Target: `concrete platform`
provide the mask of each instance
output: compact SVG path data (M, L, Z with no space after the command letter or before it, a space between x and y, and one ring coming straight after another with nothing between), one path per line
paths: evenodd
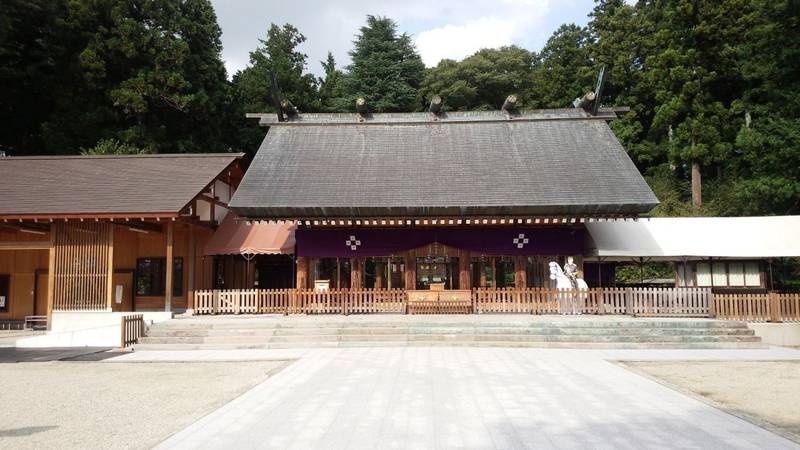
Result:
M619 359L737 359L800 359L800 351L779 348L758 350L571 350L496 348L428 348L375 348L247 351L136 352L109 361L208 360L295 357L297 361L260 385L163 442L158 449L222 449L226 448L325 449L475 449L578 448L615 449L683 448L796 449L798 444L621 367L610 360Z

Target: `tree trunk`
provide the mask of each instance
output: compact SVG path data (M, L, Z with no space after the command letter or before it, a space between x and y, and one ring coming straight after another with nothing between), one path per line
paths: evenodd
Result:
M702 206L702 183L701 179L700 166L698 162L694 161L692 162L691 175L692 199L693 208L698 209Z

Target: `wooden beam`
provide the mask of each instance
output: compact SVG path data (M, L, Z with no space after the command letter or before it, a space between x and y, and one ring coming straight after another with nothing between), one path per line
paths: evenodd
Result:
M113 274L114 242L114 232L115 228L113 224L109 224L109 233L107 253L106 296L107 294L107 311L113 311Z
M18 241L0 242L0 251L5 250L47 250L51 249L53 245L51 240L46 241Z
M173 246L174 222L167 222L166 245L166 266L165 289L165 311L169 312L172 308L173 276Z
M110 223L121 226L128 227L134 231L139 230L147 232L155 232L159 233L163 232L163 228L161 225L148 222L138 221L127 221L111 220Z
M53 234L51 234L50 247L48 253L48 281L47 304L47 318L48 316L47 325L48 329L50 329L52 324L52 314L54 302L55 276L56 271L55 268L56 255L55 246L55 230L53 230Z
M520 289L528 288L527 287L526 260L527 258L523 256L514 256L515 272L515 288Z
M296 259L296 289L308 289L308 280L309 262L307 257L298 256Z
M188 229L189 248L188 263L188 278L187 301L187 310L193 310L194 295L195 287L195 275L196 251L195 226L190 224L191 225L187 225Z
M202 200L203 200L225 208L228 208L228 204L219 200L217 196L213 197L203 194L197 199Z

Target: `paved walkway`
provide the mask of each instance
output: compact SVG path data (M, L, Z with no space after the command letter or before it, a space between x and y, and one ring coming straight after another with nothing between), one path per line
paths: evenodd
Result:
M109 361L257 359L299 358L296 362L273 377L162 443L161 448L222 448L339 449L412 448L446 449L597 448L800 448L788 440L619 367L610 360L671 359L800 359L800 351L777 348L766 350L564 350L501 348L435 348L370 348L264 351L140 352L115 358Z

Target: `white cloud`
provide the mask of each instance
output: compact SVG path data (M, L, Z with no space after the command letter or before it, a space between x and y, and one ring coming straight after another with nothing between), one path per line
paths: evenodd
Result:
M426 66L434 66L441 60L446 58L459 60L483 48L495 48L510 45L515 27L513 21L497 18L481 18L458 25L451 24L418 33L415 43L422 59Z
M308 70L318 75L323 74L319 61L324 60L328 51L332 51L339 67L347 66L352 42L367 14L387 16L397 20L399 31L409 33L413 37L426 65L436 65L441 58L463 58L482 48L496 48L504 45L515 44L537 51L550 34L563 22L581 20L591 11L593 0L324 0L287 1L283 0L212 0L223 31L223 57L230 75L247 65L250 52L259 45L258 39L264 37L270 22L294 24L308 39L300 48L308 57Z
M450 22L444 25L417 33L415 43L426 66L434 66L442 59L461 59L483 48L496 48L513 44L527 44L540 39L541 31L550 9L549 0L505 0L494 4L492 12L478 8L472 8L473 15L464 17L460 22Z

